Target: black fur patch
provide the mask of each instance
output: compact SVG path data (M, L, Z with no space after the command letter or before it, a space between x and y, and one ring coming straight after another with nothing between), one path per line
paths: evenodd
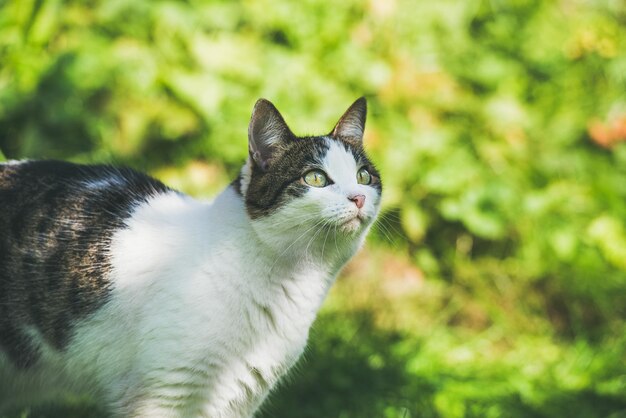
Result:
M289 200L301 196L308 188L299 181L304 171L314 167L321 161L328 150L327 143L319 137L305 137L303 138L291 138L284 144L284 148L277 157L273 159L267 171L263 170L253 163L250 180L246 194L246 206L249 216L254 219L270 214Z
M308 186L302 184L300 180L305 172L320 165L328 150L328 143L323 139L328 137L295 137L286 139L278 156L272 160L268 170L264 171L253 163L250 181L247 189L245 202L249 216L253 219L269 215L292 199L302 196L307 191ZM376 169L366 156L361 144L330 138L343 144L347 150L355 156L355 160L368 168L368 170L378 178L380 177ZM381 191L383 186L378 182L371 185Z
M239 196L243 196L243 194L241 188L241 183L242 177L241 172L231 183L231 185L235 191Z
M27 367L37 362L39 352L28 334L29 330L36 330L50 345L62 350L67 344L75 321L93 312L105 303L110 293L109 273L111 269L108 252L113 233L124 226L134 207L155 194L167 192L168 188L160 182L130 169L105 166L85 166L55 161L40 161L15 164L0 164L0 346L18 367Z

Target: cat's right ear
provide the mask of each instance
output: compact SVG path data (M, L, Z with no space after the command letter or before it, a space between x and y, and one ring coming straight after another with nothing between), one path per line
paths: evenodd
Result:
M255 104L248 130L248 136L249 152L252 159L256 165L264 171L268 170L271 161L274 154L279 148L279 144L285 140L294 136L285 122L282 116L273 104L269 101L265 99L259 99Z

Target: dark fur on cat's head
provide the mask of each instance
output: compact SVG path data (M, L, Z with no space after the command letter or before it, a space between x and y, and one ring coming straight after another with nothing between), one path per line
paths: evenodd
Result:
M330 133L326 135L297 137L290 129L274 105L265 99L260 99L255 105L249 127L249 159L240 176L239 183L249 216L254 220L270 216L282 211L283 215L292 210L291 216L302 215L299 219L302 224L314 222L351 232L360 230L371 223L378 211L382 189L379 172L367 156L363 146L363 137L367 108L365 98L360 98L347 110ZM326 177L328 184L323 187L315 187L307 184L305 176L313 170L318 170ZM368 184L363 184L363 169L371 179ZM348 226L347 221L353 214L357 221ZM310 219L305 216L308 211L311 215Z

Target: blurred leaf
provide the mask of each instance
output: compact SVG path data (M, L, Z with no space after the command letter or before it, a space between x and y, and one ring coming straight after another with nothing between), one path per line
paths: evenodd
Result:
M424 212L420 209L418 205L412 202L406 201L401 210L401 222L404 230L409 238L413 242L420 242L426 233L428 221Z
M588 235L592 242L598 246L607 260L614 265L619 268L626 271L626 231L623 224L619 220L607 215L604 215L593 220L589 226L588 231Z

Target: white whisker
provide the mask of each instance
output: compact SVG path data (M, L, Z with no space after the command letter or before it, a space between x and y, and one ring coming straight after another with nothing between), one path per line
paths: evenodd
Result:
M281 254L276 257L276 259L269 270L269 274L271 275L271 273L277 262L286 254L288 250L292 247L310 231L317 227L317 226L323 222L323 220L320 220L308 228L297 238L283 251L282 250Z

